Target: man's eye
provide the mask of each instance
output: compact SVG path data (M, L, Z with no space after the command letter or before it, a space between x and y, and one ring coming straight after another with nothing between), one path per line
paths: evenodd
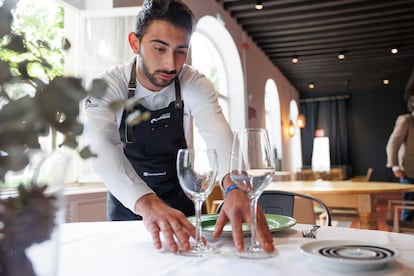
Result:
M178 50L177 49L176 54L181 55L186 55L187 53L187 51L185 50Z
M163 52L166 50L164 48L158 47L154 47L157 52Z

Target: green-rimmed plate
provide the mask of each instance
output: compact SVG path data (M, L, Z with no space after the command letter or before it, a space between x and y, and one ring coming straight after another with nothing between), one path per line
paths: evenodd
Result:
M291 217L281 215L269 214L265 214L268 225L271 232L279 231L293 226L296 224L296 220ZM202 230L205 235L212 235L215 229L215 225L219 214L208 214L206 215L202 215L201 219L202 221ZM227 223L223 229L221 237L232 237L232 231L231 224ZM248 224L244 223L242 226L243 232L245 236L250 236L250 230ZM188 217L191 223L195 224L195 217Z

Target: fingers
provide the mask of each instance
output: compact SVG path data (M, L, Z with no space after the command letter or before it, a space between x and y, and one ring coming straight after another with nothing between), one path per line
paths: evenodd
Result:
M213 238L218 238L222 232L223 228L228 221L230 221L232 226L232 234L235 247L238 252L244 251L244 237L242 228L242 224L245 222L251 225L251 220L249 203L246 197L237 196L236 192L233 192L227 197L216 223L215 231L213 234ZM257 237L259 242L265 251L269 252L273 252L275 249L271 232L269 230L265 215L259 205L257 212Z
M235 219L231 221L232 228L232 232L233 240L236 251L240 252L244 251L244 239L242 227L243 221L240 219Z
M182 213L176 212L180 215L175 215L170 214L167 218L159 218L150 222L144 218L144 223L149 226L147 228L151 235L155 249L162 249L161 233L165 244L171 252L176 252L181 249L181 250L186 251L190 249L190 244L189 242L190 236L195 236L195 228L187 219Z
M264 250L268 252L273 252L275 249L273 242L273 237L270 231L264 214L260 208L258 208L257 215L257 237L259 242Z
M155 248L157 249L161 249L162 245L160 238L160 234L159 236L160 231L159 227L155 224L151 224L151 225L148 229L151 235L153 242Z
M189 225L184 225L180 223L177 221L172 221L170 224L172 231L176 238L178 242L180 248L185 251L189 250L190 248L189 238L190 238L189 232L193 232L195 235L195 231L193 231L194 227L190 222Z

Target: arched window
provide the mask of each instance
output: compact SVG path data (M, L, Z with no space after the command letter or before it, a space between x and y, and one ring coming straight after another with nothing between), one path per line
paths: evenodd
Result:
M293 100L291 100L289 105L290 109L289 115L290 121L291 119L294 124L295 130L293 137L291 137L292 141L291 142L291 168L294 172L295 171L299 170L302 166L302 160L301 139L300 130L296 123L299 112L297 103Z
M271 79L268 79L265 85L265 99L266 125L266 129L268 130L270 142L275 155L276 170L281 170L281 160L283 155L282 146L282 133L281 124L280 103L278 90L275 81Z
M206 16L200 19L192 36L191 43L191 64L212 81L219 96L219 103L227 120L233 128L244 128L247 122L246 118L244 94L244 84L241 63L237 48L232 38L223 25L215 18L211 16ZM199 147L204 147L205 144L194 125L194 138L193 145Z

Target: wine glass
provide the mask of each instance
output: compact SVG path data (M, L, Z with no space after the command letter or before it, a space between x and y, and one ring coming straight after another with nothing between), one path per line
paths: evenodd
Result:
M203 243L201 221L201 211L203 203L212 191L216 180L218 168L216 151L213 149L204 149L200 150L194 149L179 149L177 157L177 173L180 184L187 197L191 199L194 203L195 209L195 222L196 232L195 243L192 244L190 250L186 251L180 251L180 254L188 256L195 256L200 257L218 253L218 249L212 246Z
M252 220L250 229L251 233L251 244L244 252L236 252L237 256L245 258L251 258L255 259L268 258L276 254L267 252L261 247L257 239L256 233L257 217L257 206L258 200L264 189L272 180L275 169L267 133L265 129L256 128L252 129L236 130L234 135L230 162L230 176L233 182L237 184L248 195L250 203L251 220Z

